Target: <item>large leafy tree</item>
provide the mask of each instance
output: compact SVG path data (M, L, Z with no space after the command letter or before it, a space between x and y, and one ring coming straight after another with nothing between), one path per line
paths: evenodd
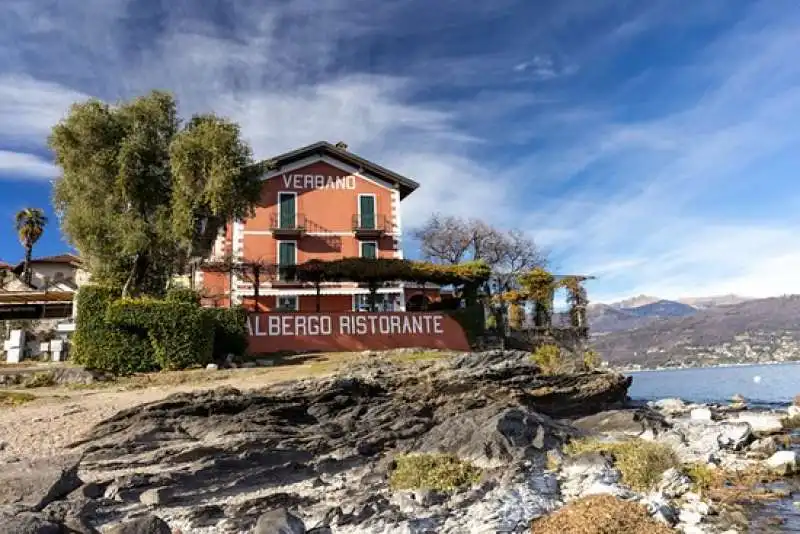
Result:
M250 216L260 191L259 175L265 170L267 164L254 164L249 146L242 140L238 125L212 114L196 115L184 123L178 116L176 102L170 93L154 91L147 95L112 106L97 100L74 104L66 118L53 128L49 142L64 175L55 184L54 199L64 233L88 263L96 280L123 288L124 294L159 294L163 292L171 275L179 271L191 259L206 255L221 226L228 221Z
M25 254L23 280L29 285L32 280L32 272L30 266L32 255L33 246L39 240L43 233L47 222L47 218L44 214L43 210L39 208L26 208L19 211L16 215L16 229L19 239L25 250Z

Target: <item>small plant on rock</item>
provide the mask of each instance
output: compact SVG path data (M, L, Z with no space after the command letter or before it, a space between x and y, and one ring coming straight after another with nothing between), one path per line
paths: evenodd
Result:
M674 452L669 446L654 442L638 439L616 442L606 442L593 439L573 441L566 446L565 452L570 455L574 455L591 452L596 453L600 452L612 455L615 465L621 473L623 482L634 490L647 491L655 487L660 480L663 473L670 468L678 468L680 464Z
M462 461L453 455L441 454L410 454L400 456L395 459L396 465L390 475L390 484L393 490L428 489L440 491L450 491L476 483L480 478L481 470L468 462Z
M583 361L584 368L589 371L594 370L600 367L602 361L599 354L595 351L590 349L584 352Z
M541 369L546 374L557 374L563 365L563 360L560 349L556 345L546 344L538 347L532 355L531 358Z

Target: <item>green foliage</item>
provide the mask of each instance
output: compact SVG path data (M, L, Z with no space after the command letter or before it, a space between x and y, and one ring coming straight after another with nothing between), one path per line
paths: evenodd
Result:
M671 468L678 468L680 464L675 453L668 445L639 439L616 442L601 441L594 439L572 441L565 448L565 454L572 455L601 452L613 456L615 465L621 472L623 482L633 489L639 491L648 491L654 488L661 478L664 471Z
M16 214L15 225L18 237L25 250L25 261L23 277L25 283L30 284L32 280L32 273L30 267L33 246L39 239L43 233L47 220L43 210L39 208L26 208L21 210Z
M187 288L178 286L169 288L165 296L165 300L172 302L182 302L199 306L201 301L201 296L197 291Z
M35 373L23 381L23 386L26 388L52 387L56 384L55 378L52 372L41 372L39 373Z
M489 314L486 318L485 323L485 329L488 330L492 330L497 328L497 319L493 314Z
M0 391L0 407L15 407L34 400L38 397L29 393L10 391Z
M718 469L709 467L708 464L702 463L693 463L683 467L684 474L689 477L692 482L695 486L697 490L706 491L715 485L719 477Z
M481 475L481 470L469 463L460 460L453 455L435 454L410 454L397 457L395 461L396 466L390 475L390 484L393 490L424 489L429 489L441 491L451 491L477 482Z
M86 260L96 282L126 289L128 293L162 295L170 277L187 257L207 251L224 221L249 215L259 195L259 177L265 165L253 165L250 148L241 140L238 125L212 115L196 116L182 126L174 98L168 93L155 91L145 96L115 105L93 100L73 105L67 117L53 128L49 143L62 174L54 189L54 204L60 216L63 232Z
M558 346L550 344L538 346L532 355L531 358L541 369L545 374L557 374L562 368L564 363L560 349Z
M247 310L240 306L232 308L204 308L203 312L209 315L214 326L213 359L223 360L229 353L235 356L242 356L246 353L248 344L247 315Z
M485 333L487 320L486 321L484 307L480 304L475 304L454 310L449 310L445 312L456 320L460 325L464 331L470 344L475 343L479 337Z
M121 327L112 325L106 321L107 310L113 302L118 299L120 294L118 289L95 285L83 285L79 291L77 297L77 308L76 329L73 338L73 360L78 364L88 368L108 371L117 374L128 374L151 371L158 369L153 348L145 330L141 328Z
M198 306L190 303L144 298L146 299L122 299L112 303L108 310L106 319L110 324L124 328L134 328L146 331L153 348L155 361L160 369L169 370L182 369L199 365L204 366L212 361L214 330L213 318Z
M585 369L590 371L599 368L602 362L599 354L595 350L590 349L585 351L583 357L583 364Z

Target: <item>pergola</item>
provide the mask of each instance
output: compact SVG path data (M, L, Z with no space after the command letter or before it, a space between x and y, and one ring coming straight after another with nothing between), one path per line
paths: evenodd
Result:
M67 318L72 316L73 302L76 293L64 291L0 291L0 320L35 319L50 319Z

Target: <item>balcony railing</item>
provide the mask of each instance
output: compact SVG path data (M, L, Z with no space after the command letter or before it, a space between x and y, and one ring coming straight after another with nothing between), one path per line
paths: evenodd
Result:
M352 216L352 228L357 238L375 238L391 232L391 224L388 218L382 215L372 214L357 214Z
M297 213L295 216L273 214L270 219L270 230L274 235L281 236L297 236L306 232L306 219L304 214Z

